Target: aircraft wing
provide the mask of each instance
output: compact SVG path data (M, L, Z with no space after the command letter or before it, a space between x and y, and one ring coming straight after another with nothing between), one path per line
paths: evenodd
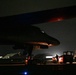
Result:
M42 23L49 22L54 22L61 21L65 19L68 19L76 17L76 5L74 6L72 6L60 8L52 9L41 11L34 12L28 13L26 13L15 15L10 16L0 17L0 25L5 26L9 26L7 25L12 26L10 25L16 26L17 24L17 26L21 25L19 26L25 25L29 25Z

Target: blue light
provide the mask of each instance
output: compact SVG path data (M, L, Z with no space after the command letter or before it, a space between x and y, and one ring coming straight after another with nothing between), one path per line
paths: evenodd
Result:
M24 72L24 75L27 75L27 72Z
M19 74L23 75L28 75L30 73L28 71L24 71Z

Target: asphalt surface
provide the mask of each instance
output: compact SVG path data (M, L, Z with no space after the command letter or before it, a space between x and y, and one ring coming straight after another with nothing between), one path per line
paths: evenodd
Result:
M57 63L57 64L51 64L51 65L0 64L0 75L11 75L12 74L12 75L24 75L24 72L28 72L28 74L27 75L62 75L63 73L64 75L69 75L70 73L74 73L76 69L75 68L76 67L76 64L59 64ZM72 74L73 75L73 74ZM75 75L75 74L74 74Z

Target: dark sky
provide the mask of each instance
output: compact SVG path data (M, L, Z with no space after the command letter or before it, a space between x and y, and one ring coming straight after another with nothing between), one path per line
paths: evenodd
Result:
M9 0L0 0L0 16L4 16L17 14L30 12L39 11L43 10L52 9L56 8L69 6L76 5L76 0L11 0L13 1Z
M76 50L76 32L75 34L76 30L76 18L72 18L74 19L70 19L59 22L49 23L36 24L35 26L37 26L41 28L43 30L49 35L59 40L60 41L60 45L58 46L50 47L49 49L43 50L34 51L33 53L45 53L45 52L53 54L58 53L58 54L62 54L63 51L70 50ZM31 12L43 10L49 9L53 9L56 8L69 6L76 5L76 0L26 0L28 1L24 0L11 0L13 1L7 0L0 0L0 17L3 16L13 15L18 14ZM1 44L0 49L0 54L5 54L10 52L14 52L14 50L12 50L11 46L2 46Z

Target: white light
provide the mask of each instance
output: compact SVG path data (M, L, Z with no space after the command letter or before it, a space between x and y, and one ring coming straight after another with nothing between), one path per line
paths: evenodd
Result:
M44 31L41 32L44 33Z
M1 56L0 56L1 59L3 57Z
M61 56L61 54L57 52L58 53L53 53L53 56L56 56L56 54L59 56Z
M52 58L54 56L46 56L46 58Z
M27 72L24 72L25 75L27 75Z

